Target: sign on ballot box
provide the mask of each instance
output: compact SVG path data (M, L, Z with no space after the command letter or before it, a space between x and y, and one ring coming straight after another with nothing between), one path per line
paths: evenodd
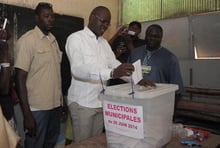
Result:
M170 84L157 84L156 88L145 87L138 85L131 86L131 82L126 84L124 84L106 87L104 94L101 94L100 97L103 103L103 111L106 133L107 142L108 148L114 148L118 147L123 148L157 148L161 147L166 144L171 140L172 130L172 121L174 109L174 100L175 92L178 88L178 85Z
M143 121L143 108L142 106L138 106L126 104L119 103L105 100L103 103L103 107L104 121L106 130L110 131L127 136L135 138L142 139L144 138Z

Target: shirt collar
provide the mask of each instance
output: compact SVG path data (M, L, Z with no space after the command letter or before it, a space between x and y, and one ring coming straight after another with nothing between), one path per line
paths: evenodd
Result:
M148 50L146 45L145 44L146 50L147 55L151 55L161 50L162 48L162 47L161 45L158 49L150 51L151 50Z
M84 26L84 31L92 38L96 38L96 35L86 26L85 28ZM104 37L100 36L99 35L98 39L102 39Z
M48 36L48 39L49 37L50 41L54 41L55 39L55 38L49 31L48 35L45 35L44 33L43 35L43 33L38 26L35 26L34 30L35 30L40 39L47 38L47 37Z

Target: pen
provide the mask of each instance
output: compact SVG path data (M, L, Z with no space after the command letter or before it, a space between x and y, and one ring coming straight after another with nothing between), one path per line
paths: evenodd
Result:
M7 22L7 18L4 19L3 28L1 29L5 29L6 27Z

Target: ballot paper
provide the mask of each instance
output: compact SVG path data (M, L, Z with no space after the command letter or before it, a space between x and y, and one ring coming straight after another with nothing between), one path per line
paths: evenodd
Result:
M141 66L141 60L140 59L138 60L137 61L133 63L133 65L135 69L133 73L132 74L132 79L135 86L141 79L143 79L142 71Z

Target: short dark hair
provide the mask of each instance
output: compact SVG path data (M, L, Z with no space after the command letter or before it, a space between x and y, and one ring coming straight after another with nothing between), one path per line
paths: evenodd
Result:
M149 26L146 30L145 34L146 36L148 32L153 28L157 28L161 33L163 36L163 31L162 27L158 24L153 24Z
M141 29L141 23L137 21L133 21L129 23L129 26L134 26L135 25L139 28Z
M35 13L37 15L39 15L42 9L52 9L53 8L52 4L45 2L41 2L37 4L39 5L36 6Z

